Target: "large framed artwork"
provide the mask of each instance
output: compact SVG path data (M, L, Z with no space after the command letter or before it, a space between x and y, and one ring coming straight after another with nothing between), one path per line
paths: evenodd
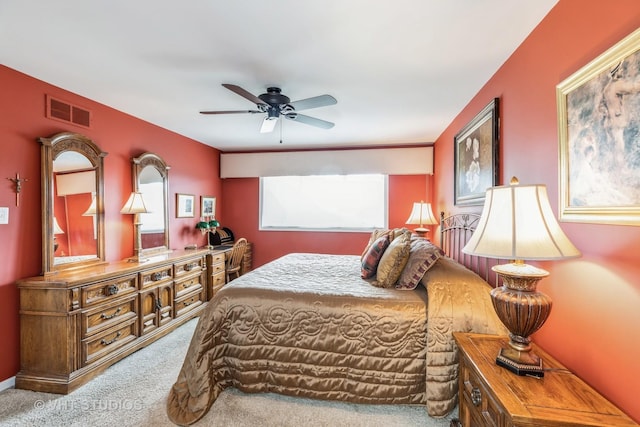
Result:
M640 29L628 36L559 84L556 89L558 116L560 169L559 190L559 216L561 221L586 222L612 224L640 225Z
M499 122L499 98L495 98L474 117L454 138L454 181L455 205L483 205L486 190L497 184L498 166Z

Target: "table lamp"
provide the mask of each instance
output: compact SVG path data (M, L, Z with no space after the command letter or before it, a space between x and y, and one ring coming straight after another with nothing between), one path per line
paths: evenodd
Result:
M420 226L414 229L414 230L417 235L424 238L429 231L430 230L424 227L424 225L429 225L438 224L438 221L434 217L430 203L425 203L422 201L420 202L414 202L412 210L409 217L406 222L406 224L418 225Z
M536 289L539 280L549 275L546 270L525 264L523 260L556 260L581 256L579 252L559 227L549 203L545 185L518 185L518 179L513 177L509 186L492 187L487 190L483 210L476 230L462 251L468 254L494 258L513 260L507 264L497 265L492 268L502 280L503 285L491 290L491 299L498 316L509 331L509 346L500 350L495 363L519 375L544 376L541 359L532 351L530 336L542 326L550 314L552 303L550 298Z
M140 230L141 222L139 218L139 214L149 212L146 207L142 194L139 192L132 192L121 211L122 214L130 214L134 215L135 238L134 243L134 257L129 260L132 262L144 262L147 260L142 258L141 253L142 248L141 239L141 232Z

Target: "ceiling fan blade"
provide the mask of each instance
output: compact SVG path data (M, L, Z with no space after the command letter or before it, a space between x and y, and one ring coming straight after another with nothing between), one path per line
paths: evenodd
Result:
M258 105L268 105L261 99L242 88L236 85L230 84L222 84L222 86L228 89L250 101Z
M269 133L273 131L275 127L277 122L277 118L270 117L266 117L263 121L260 131L260 133Z
M297 111L321 107L336 104L337 100L333 97L329 95L322 95L314 97L305 99L292 102L288 103Z
M308 116L300 114L294 113L289 113L284 116L288 119L309 125L325 129L330 129L336 125L331 122Z
M251 113L253 114L258 113L262 113L262 111L256 110L230 110L228 111L200 111L200 114L210 114L208 115L215 114L232 114Z

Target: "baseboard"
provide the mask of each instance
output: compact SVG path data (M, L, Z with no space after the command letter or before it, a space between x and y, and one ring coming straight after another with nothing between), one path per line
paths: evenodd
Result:
M15 388L15 381L16 377L14 376L0 382L0 392L6 390L6 389Z

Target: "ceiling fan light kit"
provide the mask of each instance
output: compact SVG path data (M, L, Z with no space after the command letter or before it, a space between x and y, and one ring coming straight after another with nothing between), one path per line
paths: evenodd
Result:
M277 87L268 87L267 92L262 94L257 97L239 86L231 84L222 84L222 86L252 102L256 105L257 110L234 110L212 111L201 111L200 114L237 114L248 113L252 114L261 113L266 113L260 132L265 133L272 132L279 117L282 116L290 120L324 129L329 129L334 127L334 123L313 117L300 114L296 111L315 108L337 104L337 100L333 97L329 95L322 95L291 102L289 97L281 93L281 89Z

